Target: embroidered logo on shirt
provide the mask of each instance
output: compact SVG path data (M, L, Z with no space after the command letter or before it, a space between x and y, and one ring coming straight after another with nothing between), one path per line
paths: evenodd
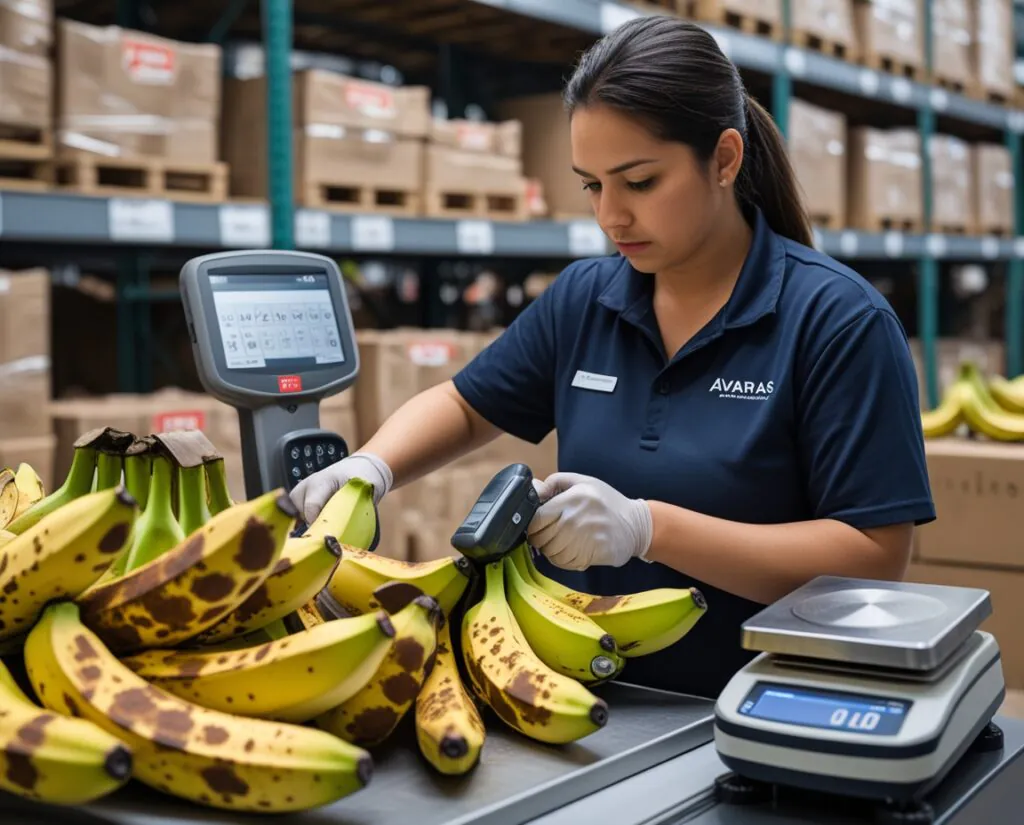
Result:
M738 380L717 378L709 389L709 392L718 392L719 398L762 401L768 399L774 391L774 381L764 382L760 381Z

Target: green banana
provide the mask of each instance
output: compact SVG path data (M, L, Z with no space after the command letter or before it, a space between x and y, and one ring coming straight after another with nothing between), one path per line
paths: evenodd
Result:
M225 462L222 456L212 456L204 459L208 500L208 508L211 515L215 515L235 505L228 488L226 474Z
M131 547L125 560L124 573L132 572L159 558L170 549L180 544L187 535L175 516L173 509L174 497L173 493L175 465L167 455L154 454L152 458L152 471L147 505L136 525Z
M266 626L284 618L315 598L327 583L342 554L342 546L332 537L322 538L303 536L289 538L273 571L240 606L222 621L197 636L193 641L197 644L209 644L224 641Z
M125 486L144 511L147 506L152 466L151 441L147 439L138 439L125 451L124 462L124 468Z
M563 675L545 665L530 648L506 600L503 560L485 564L483 597L465 612L461 628L463 658L470 684L476 693L510 727L534 739L551 744L563 744L576 741L601 729L608 722L608 705L577 680Z
M93 588L79 598L83 621L116 652L127 653L147 648L175 647L216 624L246 600L275 567L298 514L290 498L279 488L210 518L207 524L160 557L128 573L124 577Z
M207 501L206 476L203 463L192 467L177 466L178 482L178 522L185 536L191 534L204 525L210 518L210 512Z
M16 534L21 534L35 525L43 518L71 501L92 492L94 478L99 452L94 442L106 432L102 429L91 431L83 435L75 442L71 465L68 474L60 487L33 505L26 511L5 527L6 531Z
M322 537L329 535L334 536L341 544L365 550L373 548L379 533L377 514L373 498L374 488L370 483L358 478L353 478L344 485L327 501L317 518L307 528L304 535Z
M91 722L53 713L34 704L19 687L8 669L0 661L0 790L25 798L59 805L82 805L107 795L125 785L131 777L132 757L130 750L118 739Z
M635 658L662 650L677 642L687 634L707 610L707 603L702 593L697 588L658 588L634 594L609 596L599 596L572 590L544 575L533 565L529 549L519 548L517 554L519 569L527 571L537 587L555 599L585 615L616 639L619 655L625 658Z
M367 747L378 745L388 738L414 703L433 666L436 650L438 625L442 615L436 602L428 596L418 595L391 615L395 635L388 653L367 684L347 700L317 717L315 722L318 727L356 745ZM323 627L328 628L352 619L340 619L325 623Z
M134 754L133 776L153 789L204 805L224 809L270 813L311 809L328 804L361 789L372 778L373 760L367 752L317 730L210 710L186 701L146 682L122 664L82 621L74 601L50 604L26 641L25 660L29 680L42 702L54 712L86 718L127 744Z
M395 629L384 610L377 613L330 622L261 646L228 653L191 650L169 651L147 651L122 659L123 663L148 682L184 699L214 710L273 720L299 723L308 721L351 698L368 683L392 648Z
M616 640L589 617L555 599L533 584L522 558L522 547L504 559L506 593L509 606L527 642L538 658L555 671L584 683L602 682L616 677L625 666L625 661L617 652Z
M96 581L124 548L138 511L135 503L122 486L80 496L44 518L33 527L6 543L0 551L0 640L15 637L28 630L50 600L76 597Z

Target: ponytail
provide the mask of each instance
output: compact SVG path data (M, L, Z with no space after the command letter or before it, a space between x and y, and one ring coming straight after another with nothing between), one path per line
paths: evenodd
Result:
M784 138L770 114L759 102L745 93L747 117L745 157L736 184L736 193L741 205L753 205L760 209L768 224L777 234L808 246L813 246L813 235L809 218L802 200L798 183L791 164Z
M813 235L784 140L768 112L748 95L735 65L727 58L709 32L691 21L669 16L649 15L630 20L596 42L582 57L565 89L564 96L570 115L576 107L597 103L609 105L643 121L661 139L683 143L693 148L700 161L709 162L725 129L735 128L745 138L745 156L735 189L739 205L749 214L753 206L760 209L772 231L810 247Z

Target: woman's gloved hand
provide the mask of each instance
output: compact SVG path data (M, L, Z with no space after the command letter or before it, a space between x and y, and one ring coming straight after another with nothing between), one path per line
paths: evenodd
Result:
M290 496L307 524L312 524L328 500L346 483L353 478L359 478L371 484L374 489L374 500L376 504L389 492L393 483L392 471L382 459L374 454L357 452L317 472L303 480L291 491Z
M571 473L556 473L541 481L534 480L535 487L542 502L528 528L528 540L555 565L563 569L583 570L593 565L623 566L633 557L645 558L653 536L653 522L649 506L644 499L629 499L604 482L593 477Z

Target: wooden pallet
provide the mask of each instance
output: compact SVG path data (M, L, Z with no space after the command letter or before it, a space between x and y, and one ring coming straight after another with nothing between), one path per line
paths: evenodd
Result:
M461 192L429 190L425 193L425 213L428 217L457 219L477 217L492 220L501 220L517 222L527 221L529 217L528 205L524 194L500 193L489 194L474 192Z
M306 182L302 195L302 202L305 206L332 210L400 215L419 215L421 208L421 199L418 192L411 190L386 188L339 182Z
M874 215L862 220L859 228L864 231L877 232L897 231L911 233L922 233L922 223L918 220L903 218L894 218L890 216Z
M949 92L973 98L978 98L980 94L980 90L975 81L958 78L945 77L938 70L933 71L932 80L933 84Z
M973 234L972 227L966 224L944 223L934 223L934 227L933 231L940 234L959 236L965 236Z
M78 152L64 152L54 160L56 186L61 188L90 195L126 195L155 196L169 199L200 202L222 202L227 199L228 183L228 171L226 163L189 163L142 157L127 158L102 156Z
M53 136L51 130L6 124L0 124L0 189L32 191L40 191L50 188L52 181Z
M825 229L832 230L840 230L845 228L845 220L834 214L818 213L812 211L808 214L812 225Z
M722 0L677 0L677 11L681 16L738 30L747 34L761 36L776 41L782 41L784 34L782 21L745 13L741 13L729 8Z
M856 61L858 55L856 49L852 44L823 37L816 33L799 30L792 30L790 36L792 44L821 54L850 62Z
M1007 239L1013 237L1014 233L1011 229L1004 226L987 226L983 224L974 224L971 228L968 234L980 236L986 236Z
M876 70L919 82L925 82L927 73L924 67L905 62L900 58L878 53L865 53L861 55L860 61L863 65Z

